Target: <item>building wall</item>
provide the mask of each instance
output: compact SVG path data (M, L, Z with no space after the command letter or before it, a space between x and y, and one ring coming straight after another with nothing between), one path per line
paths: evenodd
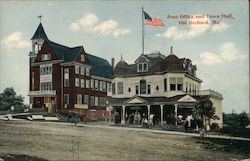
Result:
M198 87L197 90L200 89L200 82L197 81L188 77L186 77L184 73L167 73L165 74L140 76L130 77L115 77L112 81L112 83L115 83L116 87L115 92L116 93L111 96L118 98L124 98L133 97L136 93L136 88L135 86L140 84L140 80L145 79L148 85L149 83L151 87L151 94L141 95L142 96L162 96L171 97L176 95L183 94L185 93L186 85L185 81L186 82L190 83ZM170 79L171 77L180 78L184 79L183 80L183 90L181 91L170 91ZM118 82L123 82L123 94L118 94ZM165 77L167 80L167 91L165 91L164 86L164 81ZM129 93L129 87L131 91Z
M217 120L213 120L212 118L211 123L218 123L219 127L221 128L224 126L222 125L223 121L222 106L222 99L219 99L221 98L211 96L210 99L213 104L213 105L215 108L215 114L221 119Z

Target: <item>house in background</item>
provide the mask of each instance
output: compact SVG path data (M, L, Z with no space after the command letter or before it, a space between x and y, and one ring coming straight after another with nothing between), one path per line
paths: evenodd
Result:
M85 52L83 46L73 47L68 47L51 41L48 38L41 23L40 23L33 37L31 38L32 42L32 50L29 55L30 59L30 81L29 90L30 102L33 108L44 108L50 111L55 111L63 113L67 113L67 111L77 111L81 117L95 119L104 117L106 110L106 97L111 89L110 85L112 74L112 69L108 61Z
M211 123L216 122L222 128L222 95L212 90L201 90L201 86L202 80L197 77L196 74L197 66L193 65L191 59L182 58L178 58L173 52L172 46L171 48L170 54L166 57L158 51L150 54L142 54L136 59L134 64L128 64L122 58L116 65L113 73L112 82L112 97L108 97L109 106L113 109L118 112L121 117L121 123L125 124L129 115L134 115L138 113L143 117L150 118L151 113L155 115L155 120L161 124L177 124L177 117L181 115L184 118L192 114L192 110L196 107L197 103L202 99L210 99L216 109L216 115L221 119L217 120L211 120Z

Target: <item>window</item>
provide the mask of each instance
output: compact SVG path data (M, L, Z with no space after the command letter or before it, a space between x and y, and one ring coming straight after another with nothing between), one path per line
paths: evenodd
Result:
M118 89L118 94L123 94L123 82L119 82L117 83Z
M85 69L82 65L82 67L80 67L80 71L81 75L84 75L85 73Z
M146 94L146 81L144 80L140 80L140 94Z
M65 68L64 71L64 85L65 87L69 87L69 68Z
M102 82L103 86L102 84L102 90L106 92L106 82Z
M90 98L90 106L94 106L95 98L96 97L92 96Z
M90 76L90 68L86 68L86 76Z
M170 89L171 91L175 91L176 89L176 78L170 78Z
M79 87L79 78L75 78L75 86L78 87Z
M138 71L142 71L142 64L139 64Z
M148 63L141 63L137 64L137 71L140 72L148 71Z
M115 92L115 83L112 83L112 94L115 94L116 90Z
M99 81L97 80L95 80L95 90L98 91L99 89Z
M140 86L136 85L136 94L139 94L139 87Z
M183 78L177 78L177 89L178 91L182 91L183 89Z
M99 90L102 91L103 89L102 85L103 85L102 81L99 81L99 88L100 86Z
M87 104L88 106L89 102L89 96L88 95L84 95L84 104Z
M164 82L164 90L166 93L167 89L167 79L165 77Z
M151 94L151 85L149 83L147 86L147 94Z
M100 96L99 101L100 106L106 106L106 98L105 97L101 97Z
M79 65L75 65L75 74L79 74Z
M188 82L186 82L186 92L188 92Z
M77 94L77 104L82 104L82 95L81 94Z
M99 102L99 98L97 97L95 97L95 104L94 102L95 106L96 106L100 105L98 104Z
M148 69L148 65L149 64L145 63L143 65L143 71L147 71Z
M32 87L31 87L33 91L34 89L34 72L32 72Z
M43 54L42 57L42 61L50 60L51 59L51 55L49 54Z
M86 88L89 88L89 80L85 80L86 84L85 85Z
M191 93L191 83L189 83L189 93Z
M85 88L85 83L84 79L81 79L81 88Z
M52 74L52 64L47 64L45 65L41 65L40 68L40 75L47 75Z
M94 81L95 80L91 79L90 88L93 89L94 89Z
M69 104L69 94L64 94L64 104L67 105Z
M107 83L108 89L108 91L111 92L112 91L112 87L110 82Z
M83 54L81 54L81 61L84 62L85 60L85 55Z
M52 90L52 82L44 82L40 83L40 89L43 90Z

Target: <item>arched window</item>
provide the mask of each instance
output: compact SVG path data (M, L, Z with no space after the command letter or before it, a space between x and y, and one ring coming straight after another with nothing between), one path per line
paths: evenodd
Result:
M140 80L140 94L146 94L146 82L143 78L143 80Z

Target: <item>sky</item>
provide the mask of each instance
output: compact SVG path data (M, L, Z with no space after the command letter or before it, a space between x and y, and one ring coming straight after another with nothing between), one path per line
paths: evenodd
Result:
M123 59L128 63L133 63L139 57L142 52L142 6L147 13L153 18L160 17L166 26L158 27L145 25L145 53L150 53L155 51L159 51L165 55L169 55L171 46L173 46L173 53L180 58L188 58L192 60L193 64L197 64L197 77L203 80L202 89L211 89L220 93L223 95L223 112L230 113L233 111L239 113L244 111L249 113L249 5L247 0L227 0L208 1L196 0L190 1L170 0L162 1L158 0L150 1L130 1L112 0L100 1L96 0L72 1L67 0L59 1L55 0L37 1L2 1L0 3L0 93L7 87L14 87L15 91L25 97L25 103L28 103L29 81L29 59L28 55L31 50L31 38L36 30L40 22L37 16L42 15L42 23L49 40L71 47L78 46L83 46L86 52L106 59L110 62L111 58L115 58L116 63L120 60L122 55Z

